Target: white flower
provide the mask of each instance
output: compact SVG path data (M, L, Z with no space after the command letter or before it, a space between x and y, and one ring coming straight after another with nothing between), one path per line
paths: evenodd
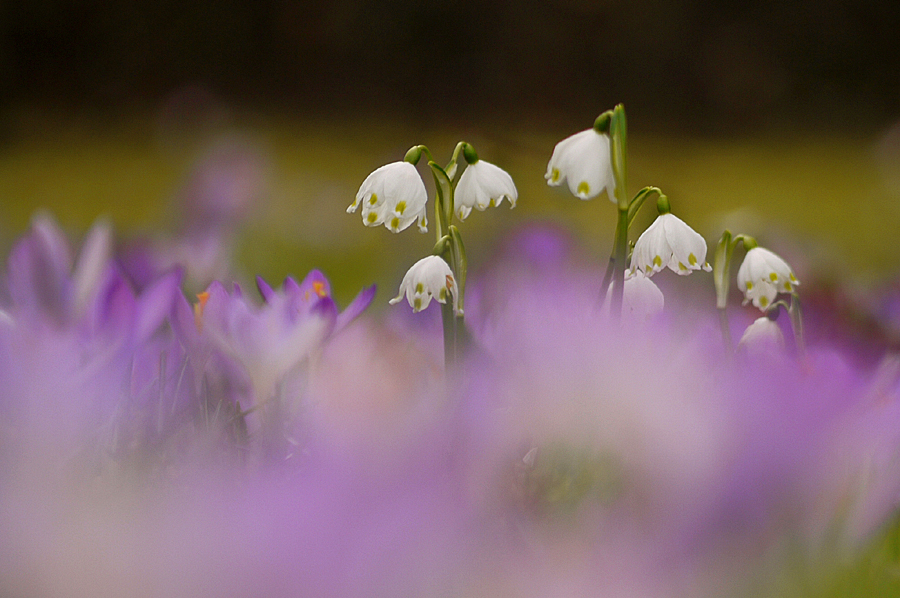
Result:
M776 322L767 317L763 316L754 321L745 331L737 346L749 355L776 355L785 349L785 343L782 331Z
M612 168L610 150L610 139L608 135L599 133L593 129L588 129L560 141L555 147L550 159L545 177L549 185L557 186L567 180L570 191L580 199L589 199L600 194L605 188L610 200L614 202L615 181Z
M378 168L367 177L362 184L352 205L347 208L348 213L354 212L362 204L362 216L365 226L377 226L382 224L393 232L399 232L407 228L417 219L420 231L427 232L427 220L425 208L427 200L427 193L423 182L414 165L405 161L398 161Z
M670 213L660 215L639 237L634 248L631 264L631 270L642 270L648 277L668 266L673 271L681 275L687 275L693 270L701 269L711 272L711 267L706 261L707 244L702 236L677 217Z
M407 300L415 312L420 311L427 308L433 298L442 303L446 303L448 293L452 296L454 312L459 314L458 305L458 289L456 281L450 268L446 262L438 256L429 256L418 261L408 270L401 283L398 295L389 301L390 304L395 304L401 300L405 294Z
M662 311L664 307L664 295L654 282L640 270L627 270L625 274L623 293L623 313L628 315L638 320L651 318ZM605 305L609 306L613 287L608 288Z
M795 286L800 284L788 264L781 258L769 250L760 247L756 247L748 251L739 269L737 276L737 285L745 295L744 304L752 301L753 305L765 312L769 308L779 292L792 293Z
M517 190L511 176L500 168L483 160L479 160L467 166L460 178L455 193L455 210L460 220L464 220L470 213L473 207L483 212L488 206L498 206L505 197L509 202L511 207L515 207L517 199Z

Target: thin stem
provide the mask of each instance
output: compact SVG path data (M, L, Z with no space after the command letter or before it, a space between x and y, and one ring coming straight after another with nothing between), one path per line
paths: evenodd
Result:
M611 312L615 318L620 317L623 303L624 285L624 276L627 254L628 211L627 208L618 210L618 218L615 239L613 291L612 293Z
M727 308L723 307L718 309L720 327L726 351L726 355L730 357L733 353L734 349L733 340L730 331L730 327L726 309Z
M445 372L450 372L455 370L458 359L457 348L456 322L457 318L454 313L452 305L449 301L441 305L442 320L444 343L444 350Z
M615 269L615 242L614 245L613 250L610 256L604 276L602 280L598 302L598 309L602 309L605 302Z
M435 162L435 161L429 149L424 145L415 146L424 153L429 162Z
M611 143L611 162L616 185L614 193L619 210L628 211L629 204L627 196L627 127L624 106L620 103L614 109L610 127Z
M453 198L453 190L451 181L444 169L431 159L427 165L431 168L436 188L435 215L437 223L437 237L438 241L446 235L449 226L452 222Z
M458 171L458 158L460 153L466 145L466 142L460 140L457 144L453 152L451 160L445 169L445 171L452 183L453 182Z
M633 223L635 217L646 200L651 194L662 195L661 190L657 187L650 186L644 188L637 193L634 198L630 201L628 210L629 228Z
M467 271L467 257L464 245L460 234L456 226L450 225L448 235L449 233L450 241L449 247L452 260L451 267L455 273L459 295L457 299L458 309L460 317L464 310L464 300Z
M791 301L788 310L791 319L791 323L794 334L797 353L798 357L801 362L805 362L806 358L806 346L802 320L802 312L799 297L795 294L791 294Z
M615 180L615 189L614 193L618 209L614 256L615 262L611 311L614 318L620 318L623 301L624 277L626 266L628 239L629 211L629 202L627 198L626 176L627 172L627 127L624 106L620 104L614 108L610 124L612 170Z

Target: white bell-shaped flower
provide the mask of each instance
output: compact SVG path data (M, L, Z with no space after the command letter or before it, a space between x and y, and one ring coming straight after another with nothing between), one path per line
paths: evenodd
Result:
M800 284L789 265L781 258L769 250L759 247L754 247L748 251L738 271L737 278L738 287L745 295L744 304L752 301L753 305L765 312L769 309L779 293L794 293L794 287Z
M785 349L785 342L783 334L777 323L766 316L762 316L754 321L745 331L738 344L738 350L750 355L759 356L768 355L779 356Z
M348 213L355 212L361 204L363 223L367 226L378 226L382 224L394 233L407 229L416 220L421 232L427 232L427 222L426 211L427 193L423 182L414 165L405 161L399 161L382 166L371 173L363 182L353 203L347 209Z
M483 211L490 206L497 206L506 198L509 202L511 208L515 207L517 199L517 190L511 177L506 171L484 160L478 160L467 166L460 178L454 196L454 208L459 219L464 220L470 213L473 208Z
M615 181L612 168L609 136L601 133L592 128L575 134L559 142L555 147L550 159L545 177L550 186L559 186L566 180L572 194L584 200L597 196L606 188L609 200L614 201Z
M650 319L662 311L664 307L664 295L655 283L641 271L628 269L625 273L623 292L623 315L627 315L637 321ZM610 304L612 292L612 286L607 291L605 306Z
M686 275L695 270L711 271L711 267L706 261L707 244L703 237L679 218L670 213L659 214L655 221L641 234L635 245L631 262L631 270L642 270L648 277L666 267L681 275Z
M398 295L388 302L395 305L405 296L415 313L428 307L433 298L442 304L446 303L449 294L452 298L454 313L459 314L458 303L458 288L457 283L449 266L441 257L432 255L418 261L408 270L401 283Z

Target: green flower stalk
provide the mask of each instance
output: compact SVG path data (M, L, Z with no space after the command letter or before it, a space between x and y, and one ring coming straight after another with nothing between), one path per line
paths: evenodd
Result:
M616 201L618 213L615 240L615 266L612 289L611 312L619 318L622 308L626 263L627 259L629 218L629 204L626 193L627 155L627 129L625 113L623 105L619 104L614 108L610 124L611 146L611 159L615 185L614 194Z

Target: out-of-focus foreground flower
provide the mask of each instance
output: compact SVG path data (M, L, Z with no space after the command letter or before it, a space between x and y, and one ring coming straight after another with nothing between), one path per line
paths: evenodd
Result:
M238 287L215 282L197 299L184 296L175 270L135 293L119 271L104 228L92 232L76 258L53 221L41 217L10 254L0 328L0 594L15 596L664 596L735 596L792 572L801 558L822 577L816 555L834 547L850 558L893 512L900 487L900 398L893 370L862 371L827 346L811 346L805 365L784 354L772 361L749 351L728 361L715 334L714 315L662 313L650 321L611 321L598 306L598 273L579 264L565 238L547 229L524 231L470 281L469 319L474 348L457 378L443 383L407 332L360 315L374 293L367 289L341 313L321 272L276 289L259 280L260 302Z

